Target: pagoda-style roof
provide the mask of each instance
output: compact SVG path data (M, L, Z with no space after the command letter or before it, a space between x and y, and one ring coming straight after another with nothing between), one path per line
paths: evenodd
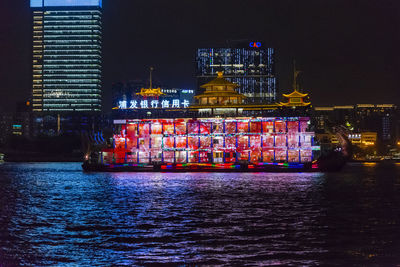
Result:
M240 93L228 91L207 91L203 93L203 94L195 96L196 100L197 99L205 97L235 97L246 98L245 96L240 94Z
M209 105L222 105L241 104L246 97L242 94L238 93L235 89L240 86L235 83L230 82L223 77L223 72L217 72L218 77L200 87L206 89L204 93L194 96L198 101L200 105L208 106Z
M308 94L304 94L299 92L296 90L295 89L292 93L288 94L283 94L284 97L289 98L303 98L308 96Z
M284 94L282 95L288 99L288 102L280 102L279 104L280 106L299 107L303 107L311 105L311 102L306 102L305 103L304 98L308 96L308 94L304 94L299 92L295 89L292 93L288 94Z
M311 105L311 102L305 102L305 98L309 96L306 94L302 93L297 90L299 87L297 82L298 76L301 72L296 70L295 63L294 65L294 70L293 75L294 73L293 82L293 92L289 94L283 94L284 97L288 99L288 102L280 102L279 105L285 107L306 107Z
M233 83L227 80L223 77L223 72L217 72L217 78L199 87L203 88L207 88L215 86L224 86L236 88L240 86L239 85L235 83Z

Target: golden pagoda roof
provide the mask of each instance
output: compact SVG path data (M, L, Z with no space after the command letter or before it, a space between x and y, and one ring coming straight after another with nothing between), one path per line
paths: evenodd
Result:
M282 106L290 106L294 107L301 106L307 106L311 105L311 102L307 102L293 103L285 103L281 102L277 105Z
M204 88L206 88L214 86L229 86L235 88L239 87L239 85L235 83L233 83L229 81L225 78L223 76L223 72L217 72L217 78L199 87Z
M284 97L289 98L301 98L309 96L307 95L309 94L304 94L299 92L296 90L295 89L292 93L288 94L283 94Z

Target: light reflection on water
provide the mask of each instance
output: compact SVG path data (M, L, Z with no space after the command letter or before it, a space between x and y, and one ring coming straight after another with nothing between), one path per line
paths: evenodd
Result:
M66 265L75 264L83 266L104 265L145 265L150 263L229 265L257 264L272 265L300 265L397 264L400 258L400 222L399 167L394 165L386 166L373 166L351 165L343 172L330 174L312 173L289 174L278 173L83 173L78 163L37 163L33 164L7 164L0 166L0 265Z

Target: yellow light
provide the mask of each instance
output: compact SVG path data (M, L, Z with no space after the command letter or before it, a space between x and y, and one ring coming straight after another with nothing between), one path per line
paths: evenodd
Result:
M368 142L364 141L363 144L368 146L372 145L376 145L375 144L374 142Z
M158 97L159 96L164 95L166 94L162 93L161 88L153 88L155 89L150 88L146 89L147 88L142 88L140 93L136 93L137 95L146 96L154 96Z

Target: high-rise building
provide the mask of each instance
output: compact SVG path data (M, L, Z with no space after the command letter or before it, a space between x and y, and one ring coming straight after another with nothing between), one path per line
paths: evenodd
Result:
M206 83L213 79L217 76L217 72L222 71L226 79L239 85L238 92L245 95L247 103L272 103L276 101L276 84L274 56L274 48L263 48L261 42L252 42L246 43L247 47L242 46L233 48L201 48L197 50L196 61L197 69L196 71L198 86Z
M30 0L30 5L33 11L33 76L32 99L32 111L38 113L60 113L71 112L77 114L84 112L97 112L101 110L101 72L102 58L101 54L102 36L102 0Z

